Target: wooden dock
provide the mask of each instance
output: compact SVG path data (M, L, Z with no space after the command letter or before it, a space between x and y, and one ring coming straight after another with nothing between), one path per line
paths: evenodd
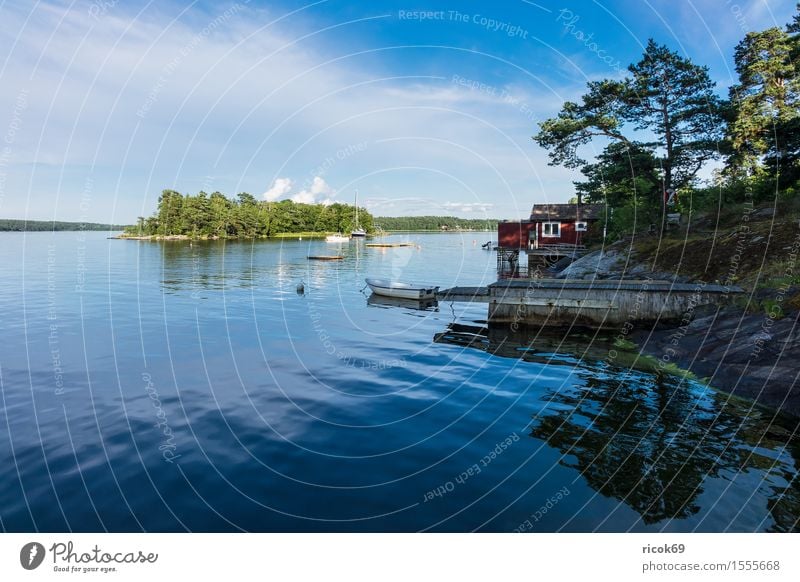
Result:
M477 302L490 303L489 287L454 287L449 289L441 290L436 294L437 300L447 302Z
M486 287L455 287L439 291L437 299L444 302L468 302L487 303L489 307L488 318L490 322L506 322L536 325L553 326L575 325L597 328L618 327L625 324L665 322L680 322L700 306L724 304L744 291L738 287L701 283L691 284L652 280L607 280L514 279L498 281Z

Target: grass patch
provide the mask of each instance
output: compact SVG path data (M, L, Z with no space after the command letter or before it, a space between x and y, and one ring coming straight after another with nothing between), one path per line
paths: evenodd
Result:
M785 315L781 302L773 299L766 299L761 302L761 305L766 315L768 315L771 319L778 320L782 319Z
M629 340L619 338L614 341L613 345L616 349L620 350L629 351L636 351L638 347L635 343Z

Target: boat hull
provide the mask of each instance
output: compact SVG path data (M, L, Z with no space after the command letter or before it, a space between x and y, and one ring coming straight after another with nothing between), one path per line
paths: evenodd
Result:
M439 287L425 287L379 279L366 279L366 282L374 294L387 297L416 300L435 299Z

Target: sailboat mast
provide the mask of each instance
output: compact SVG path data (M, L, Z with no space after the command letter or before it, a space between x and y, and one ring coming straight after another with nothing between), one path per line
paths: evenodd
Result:
M351 233L351 237L357 237L362 238L366 236L366 231L360 227L359 217L358 196L358 192L356 189L355 194L355 222L354 227Z

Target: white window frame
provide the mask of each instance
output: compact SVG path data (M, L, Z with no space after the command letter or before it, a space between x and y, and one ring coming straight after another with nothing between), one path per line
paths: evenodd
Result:
M541 225L542 238L560 238L561 234L561 222L543 222ZM553 234L553 225L557 226L557 232ZM546 231L546 227L550 226L550 231L549 235Z
M585 221L576 221L575 224L575 231L578 232L587 232L588 230L588 223Z

